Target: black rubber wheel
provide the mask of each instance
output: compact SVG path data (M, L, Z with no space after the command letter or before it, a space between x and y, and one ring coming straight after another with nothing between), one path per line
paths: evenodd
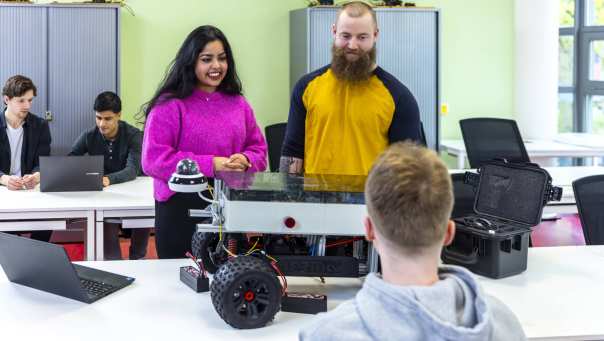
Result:
M232 327L240 329L247 329L263 327L272 320L281 307L282 287L273 269L264 261L258 258L250 256L240 256L230 260L221 266L214 276L210 287L212 302L215 309L221 318Z
M192 239L192 253L195 258L201 260L207 272L214 274L220 265L224 264L228 259L228 254L221 248L217 248L219 240L219 236L217 233L195 232Z

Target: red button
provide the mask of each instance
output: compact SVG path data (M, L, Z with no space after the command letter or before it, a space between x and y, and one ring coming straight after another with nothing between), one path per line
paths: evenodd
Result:
M288 228L294 228L296 224L296 220L294 218L290 217L286 217L284 220L284 225Z

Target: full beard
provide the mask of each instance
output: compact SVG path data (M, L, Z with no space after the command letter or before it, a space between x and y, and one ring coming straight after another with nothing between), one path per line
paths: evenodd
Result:
M371 77L376 60L376 49L375 44L370 51L363 51L359 50L357 59L353 61L348 61L345 48L339 48L332 44L332 60L331 67L332 71L337 78L341 80L353 82L365 81Z

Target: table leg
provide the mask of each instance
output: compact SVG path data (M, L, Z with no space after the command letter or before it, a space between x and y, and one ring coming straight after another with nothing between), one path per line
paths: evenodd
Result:
M89 261L95 260L95 212L96 211L92 210L87 212L87 216L86 221L87 225L86 227L85 250L86 254L85 259Z
M458 155L457 156L457 169L464 169L465 167L465 155L461 154L460 154Z
M104 259L104 212L99 210L96 216L96 234L95 238L96 248L96 260L100 261Z

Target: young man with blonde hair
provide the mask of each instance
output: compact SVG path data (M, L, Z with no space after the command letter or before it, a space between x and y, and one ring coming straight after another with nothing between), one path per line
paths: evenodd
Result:
M367 1L350 1L345 3L338 13L332 28L333 39L331 64L303 76L293 89L289 114L280 163L280 171L292 173L356 175L367 175L374 160L390 143L406 140L420 141L420 128L419 109L413 94L392 75L376 64L376 44L379 34L375 12Z
M469 271L460 267L439 265L442 247L451 243L455 233L455 224L449 219L453 204L452 184L446 167L434 151L409 143L397 143L388 148L376 161L368 177L365 188L365 199L369 216L365 220L366 238L371 241L379 254L382 267L381 275L369 274L354 300L342 304L332 311L319 317L299 334L301 340L460 340L466 341L507 340L524 340L525 336L517 319L505 305L496 299L485 294Z

